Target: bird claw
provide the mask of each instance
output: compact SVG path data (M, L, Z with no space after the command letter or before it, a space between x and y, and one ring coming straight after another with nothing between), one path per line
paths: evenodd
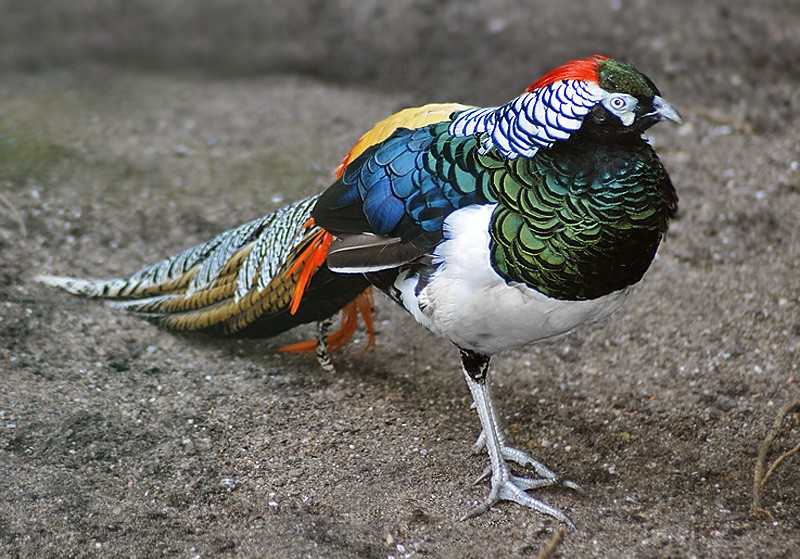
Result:
M480 475L475 481L474 484L477 485L483 481L484 479L488 479L492 473L491 466L487 466L484 470Z
M586 490L582 486L575 482L570 480L562 480L560 484L564 487L575 491L583 495L586 495Z
M500 446L501 455L507 460L514 462L523 467L531 467L541 479L535 480L537 483L536 487L543 487L553 485L559 485L576 491L582 494L586 491L577 483L567 479L563 479L545 465L534 458L528 453L510 445L503 440ZM482 431L477 440L471 449L473 454L479 454L485 447L485 436ZM488 478L491 473L491 467L487 467L475 481L476 484Z
M477 484L491 476L491 490L489 495L482 503L468 511L461 520L468 520L486 512L497 503L504 500L511 501L550 516L574 529L575 525L563 511L551 505L526 493L526 491L556 485L560 485L584 494L583 488L573 481L560 479L554 472L533 458L528 453L504 443L500 447L500 451L503 458L516 463L524 467L532 467L540 477L534 478L516 476L511 473L509 468L505 465L493 476L492 466L487 466L475 482ZM472 450L481 450L481 436Z
M500 472L499 480L493 478L491 491L485 500L480 504L468 511L460 520L464 521L479 516L501 501L511 501L550 516L574 529L575 525L563 511L526 493L529 490L551 485L553 481L546 478L535 479L515 476L506 469ZM486 478L487 472L483 473L480 479Z
M476 441L471 448L471 453L475 455L480 454L486 446L486 441L485 432L482 430ZM474 402L471 407L472 409L476 408Z
M562 479L550 469L526 452L510 445L502 437L499 447L501 456L506 460L511 461L525 468L531 467L539 477L535 478L522 477L511 474L507 466L498 471L499 482L495 482L491 466L487 466L475 482L477 484L492 476L492 488L489 495L482 503L468 511L461 520L467 520L483 514L500 501L507 500L538 511L566 524L574 529L575 525L564 512L526 493L529 490L556 485L560 485L581 493L585 492L580 485L570 480ZM474 454L480 453L486 446L485 435L482 431L476 442L471 449Z

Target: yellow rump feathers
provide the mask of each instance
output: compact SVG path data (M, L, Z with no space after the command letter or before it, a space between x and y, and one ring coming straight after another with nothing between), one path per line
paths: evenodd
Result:
M364 134L342 160L335 172L336 178L341 178L347 165L354 160L370 147L384 141L400 128L415 129L448 120L452 113L468 109L472 107L455 103L448 103L444 104L428 104L420 107L406 108L379 122L370 130Z

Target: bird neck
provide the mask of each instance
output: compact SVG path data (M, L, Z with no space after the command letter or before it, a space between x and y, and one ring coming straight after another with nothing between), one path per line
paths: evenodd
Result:
M506 158L533 157L538 150L550 148L555 142L564 141L579 130L585 117L602 98L602 91L597 84L581 80L567 79L548 84L531 91L527 91L506 104L499 107L469 109L456 114L449 126L449 133L454 136L469 136L479 134L481 138L481 153L487 153L493 149Z

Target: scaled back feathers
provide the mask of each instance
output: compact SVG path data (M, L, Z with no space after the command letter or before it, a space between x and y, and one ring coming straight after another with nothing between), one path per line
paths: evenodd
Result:
M335 171L336 178L341 178L347 165L354 160L370 147L384 141L400 128L415 129L448 120L453 113L462 111L471 107L455 103L446 103L444 104L428 104L420 107L406 108L377 123L373 128L363 135L348 153L344 157Z

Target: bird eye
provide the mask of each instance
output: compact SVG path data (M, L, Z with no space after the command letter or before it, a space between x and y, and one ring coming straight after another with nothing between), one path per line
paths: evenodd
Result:
M610 100L610 104L612 108L617 110L621 110L625 108L627 104L625 99L621 97L612 97Z
M618 117L624 126L630 126L634 121L636 117L637 100L633 96L623 93L615 93L607 96L602 102L607 110Z

